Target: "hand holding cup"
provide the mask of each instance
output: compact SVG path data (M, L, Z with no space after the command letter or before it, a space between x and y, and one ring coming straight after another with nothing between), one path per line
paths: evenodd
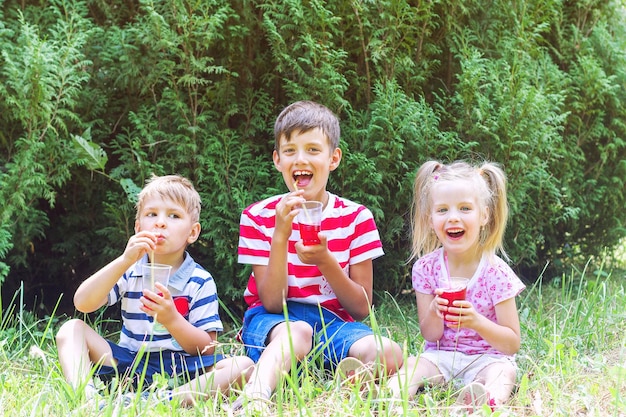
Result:
M456 301L461 301L466 299L467 283L469 279L461 278L450 278L449 283L449 287L440 289L441 293L438 296L448 301L447 307L458 307L453 303ZM457 325L459 320L446 320L445 317L448 316L453 316L458 319L459 315L457 314L453 314L446 310L446 312L444 315L444 320L446 324L453 325Z

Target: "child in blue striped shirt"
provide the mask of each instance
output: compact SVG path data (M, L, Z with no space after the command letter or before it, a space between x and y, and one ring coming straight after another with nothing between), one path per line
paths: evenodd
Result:
M115 343L104 338L82 320L74 318L63 324L56 337L59 359L66 380L77 392L82 390L89 399L98 392L90 378L93 366L97 375L118 376L123 383L128 382L133 389L149 390L155 374L163 374L168 378L183 376L185 384L167 392L167 397L177 396L183 404L188 405L198 398L205 398L216 392L225 392L234 384L238 383L252 371L253 362L245 356L228 357L216 353L217 336L223 329L219 315L216 285L211 274L194 261L185 248L199 238L201 227L199 221L201 198L188 179L176 175L152 178L138 196L135 234L131 236L122 255L112 261L82 283L74 294L74 303L77 310L84 313L93 312L103 306L120 302L122 311L122 328L119 342ZM155 288L149 289L143 282L142 265L149 262L172 266L167 286L156 283Z

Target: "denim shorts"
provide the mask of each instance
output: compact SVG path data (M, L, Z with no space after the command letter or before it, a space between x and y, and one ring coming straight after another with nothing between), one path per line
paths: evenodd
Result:
M313 352L321 351L323 356L323 367L331 368L348 355L349 350L353 343L366 336L373 335L373 331L365 324L358 322L346 322L329 310L319 306L289 301L287 305L287 317L283 314L269 313L262 305L250 309L245 313L241 337L246 349L247 355L256 363L267 344L268 335L275 326L284 322L306 321L313 329Z
M143 378L143 389L147 388L152 382L154 374L163 374L171 378L181 376L185 383L206 371L225 357L221 354L198 356L190 356L180 352L173 351L145 352L137 353L107 340L112 352L113 357L117 362L117 367L102 366L96 370L96 374L107 379L116 376L125 377L132 381L133 385L137 387L139 381Z

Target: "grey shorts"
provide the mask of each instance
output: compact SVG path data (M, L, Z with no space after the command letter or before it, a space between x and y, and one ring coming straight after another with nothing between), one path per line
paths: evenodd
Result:
M495 363L500 363L506 366L511 366L515 369L517 369L516 363L514 357L504 355L482 354L470 355L454 351L435 350L423 352L419 357L430 362L438 368L443 377L446 382L451 382L456 385L463 386L475 381L477 374L486 367Z

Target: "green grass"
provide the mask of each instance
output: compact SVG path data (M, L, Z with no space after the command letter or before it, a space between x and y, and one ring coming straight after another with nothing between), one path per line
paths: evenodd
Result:
M519 374L517 390L508 405L493 413L485 409L481 415L548 416L626 416L626 311L625 274L622 270L604 271L602 265L595 266L590 263L586 268L543 285L541 281L527 288L518 299L522 331L522 348L518 355ZM39 318L18 307L25 304L18 294L0 315L0 414L9 416L118 416L150 416L165 415L196 416L229 415L219 406L230 399L217 398L202 402L189 409L181 408L176 402L165 403L135 399L128 408L116 409L118 390L105 397L106 405L101 412L72 392L62 378L54 344L54 334L63 318L54 316ZM326 416L389 415L389 402L385 399L364 398L355 391L337 389L330 376L314 365L319 360L314 356L309 363L302 366L299 373L286 374L282 386L275 396L275 415L306 416ZM423 341L419 335L414 298L409 294L395 298L384 294L378 296L372 326L379 334L388 335L406 347L406 351L411 354L421 351ZM453 391L444 387L434 387L421 392L416 398L403 404L406 415L435 416L450 416L450 406L455 400ZM232 343L234 331L221 336L227 350L240 351L240 347ZM106 323L96 323L104 328Z

